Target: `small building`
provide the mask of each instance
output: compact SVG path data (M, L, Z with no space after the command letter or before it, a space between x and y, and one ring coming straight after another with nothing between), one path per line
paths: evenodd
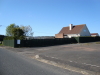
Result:
M4 35L0 35L0 41L3 41L4 37L7 37Z
M6 36L4 35L0 35L0 44L1 44L3 40Z
M87 27L86 24L76 25L70 24L69 26L65 27L62 28L58 34L55 34L55 38L69 38L73 37L86 36L91 36L90 32Z
M99 36L99 34L97 33L91 33L91 36L94 37Z

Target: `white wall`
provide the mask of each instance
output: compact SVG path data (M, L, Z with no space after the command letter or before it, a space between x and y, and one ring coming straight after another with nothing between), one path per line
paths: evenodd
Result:
M70 38L73 37L77 37L81 35L79 34L70 34L66 35Z
M80 36L91 36L91 35L86 25L85 25L80 33Z
M93 36L100 36L98 34L96 35L90 35Z

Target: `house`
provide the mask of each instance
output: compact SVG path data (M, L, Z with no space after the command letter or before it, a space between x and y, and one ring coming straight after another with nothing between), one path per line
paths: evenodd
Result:
M55 38L69 38L73 37L86 36L91 36L91 35L86 25L87 24L75 25L71 24L67 27L63 27L59 33L57 34L55 34Z
M93 37L98 36L100 35L97 33L91 33L92 38Z

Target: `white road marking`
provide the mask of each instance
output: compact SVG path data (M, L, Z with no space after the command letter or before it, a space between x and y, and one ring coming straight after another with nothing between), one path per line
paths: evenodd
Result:
M83 64L92 66L96 67L100 67L100 66L90 64L82 63Z

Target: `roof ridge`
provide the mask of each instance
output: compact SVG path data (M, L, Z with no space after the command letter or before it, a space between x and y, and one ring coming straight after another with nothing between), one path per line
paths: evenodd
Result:
M76 26L85 25L87 24L78 24L80 25L74 25Z
M74 26L78 26L85 25L87 24L82 24L78 25L72 25ZM68 25L67 27L69 27ZM64 28L64 27L63 26L63 28Z

